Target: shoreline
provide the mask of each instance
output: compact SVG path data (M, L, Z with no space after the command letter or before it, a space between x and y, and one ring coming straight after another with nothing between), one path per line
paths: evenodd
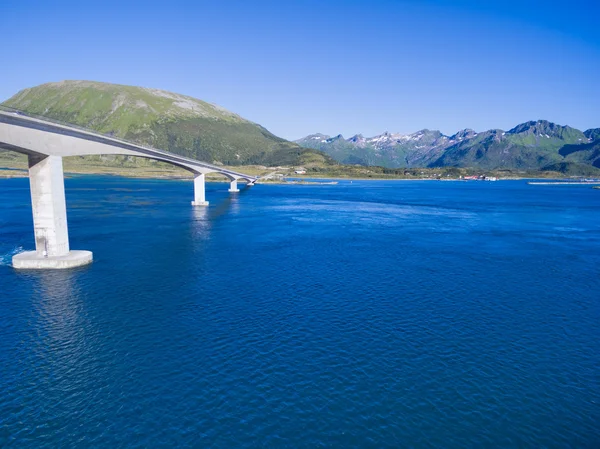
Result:
M323 184L327 182L352 181L432 181L455 182L473 182L477 181L490 182L513 180L536 180L552 182L574 178L554 172L552 176L516 176L498 177L497 181L469 180L458 178L407 177L374 176L368 177L359 176L353 177L332 175L328 176L287 176L281 179L258 180L257 184L291 185L316 184ZM193 181L193 176L183 171L176 171L162 170L162 171L134 168L104 167L91 167L87 169L68 168L64 170L65 177L82 176L110 176L134 179L178 180ZM0 179L28 178L28 168L15 166L0 167ZM213 176L209 174L205 182L229 182L220 176ZM241 171L248 170L255 176L261 176L256 167L241 167L234 168ZM270 168L261 172L272 171Z
M334 182L345 181L399 181L422 182L427 181L450 182L486 182L484 183L503 181L535 180L567 179L569 178L527 177L512 177L500 178L496 181L472 180L466 180L458 178L415 178L363 177L290 177L294 181L278 180L257 181L257 184L288 185L330 185ZM126 173L98 171L76 171L64 170L65 178L76 176L109 176L133 179L176 180L185 181L193 181L193 177L187 177L184 175L172 173L159 174L147 173ZM28 170L24 169L8 168L0 167L0 179L17 179L28 178ZM206 178L206 182L215 183L220 183L229 182L225 179ZM547 184L556 184L556 182L548 181ZM565 182L571 184L577 182Z

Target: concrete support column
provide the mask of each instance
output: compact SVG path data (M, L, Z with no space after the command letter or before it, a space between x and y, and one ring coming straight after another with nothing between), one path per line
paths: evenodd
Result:
M194 206L208 206L209 202L206 201L205 196L205 174L197 174L194 180L194 200L191 204Z
M92 253L88 251L70 251L65 198L62 157L41 155L37 156L29 156L29 173L36 251L25 252L13 256L13 267L19 269L53 269L70 268L87 264L92 262Z
M229 190L227 191L234 193L239 192L239 190L237 186L237 179L235 179L231 181Z
M67 255L69 251L69 241L66 210L62 157L58 156L29 156L29 174L35 237L36 251L39 256L50 257Z

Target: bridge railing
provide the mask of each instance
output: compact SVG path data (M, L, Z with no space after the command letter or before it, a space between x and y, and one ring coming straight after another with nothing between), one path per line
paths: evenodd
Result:
M0 104L0 111L6 112L15 115L42 121L58 125L64 127L78 130L93 135L106 137L121 143L138 147L142 149L153 151L169 157L174 157L183 161L200 165L206 168L214 169L215 171L229 173L238 176L247 177L247 175L220 167L212 164L207 163L166 151L154 148L146 144L142 144L138 142L128 140L112 135L112 133L104 133L88 128L41 115L28 112ZM258 178L253 176L251 178Z

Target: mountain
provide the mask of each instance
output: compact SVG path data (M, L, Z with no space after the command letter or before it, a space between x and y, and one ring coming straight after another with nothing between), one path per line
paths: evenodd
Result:
M317 149L326 153L339 162L346 164L373 165L378 165L391 168L423 166L440 155L440 151L448 146L448 136L443 136L441 132L424 129L416 133L408 135L386 133L370 138L366 138L359 134L346 140L342 135L332 137L321 134L314 134L294 142L304 147Z
M584 132L584 134L587 139L584 143L563 146L558 152L568 161L576 163L589 164L596 168L600 169L600 129L591 129Z
M506 132L499 130L491 130L466 138L446 149L440 158L429 165L433 167L447 166L493 168L540 169L553 164L564 162L564 157L560 154L559 150L566 145L578 145L587 143L588 139L583 132L567 126L562 126L543 120L521 124Z
M470 129L462 130L451 136L444 135L440 132L425 129L408 135L385 133L381 135L369 138L358 135L346 140L340 135L333 137L320 134L314 134L296 141L300 145L321 150L340 162L349 164L372 165L381 165L389 168L422 167L469 167L485 169L524 169L534 170L556 168L569 172L583 165L590 165L600 169L600 129L592 129L584 132L568 126L562 126L543 120L538 120L521 124L508 131L494 129L478 133Z
M330 158L315 151L302 148L297 144L275 136L263 127L223 108L191 97L162 90L87 81L61 81L23 90L2 104L26 112L93 129L102 133L122 138L203 161L227 165L260 164L272 165L299 164L308 161L332 162Z

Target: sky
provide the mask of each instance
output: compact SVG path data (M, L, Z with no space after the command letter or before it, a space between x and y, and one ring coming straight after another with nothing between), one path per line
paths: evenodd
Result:
M22 89L51 81L81 79L165 89L215 103L261 125L283 138L297 139L313 133L374 136L386 132L410 133L427 127L449 134L468 127L479 131L494 128L509 129L524 121L542 119L583 129L600 127L600 0L541 1L434 0L302 0L296 1L246 0L134 2L107 0L103 2L6 0L0 1L0 23L3 32L0 74L0 102Z

